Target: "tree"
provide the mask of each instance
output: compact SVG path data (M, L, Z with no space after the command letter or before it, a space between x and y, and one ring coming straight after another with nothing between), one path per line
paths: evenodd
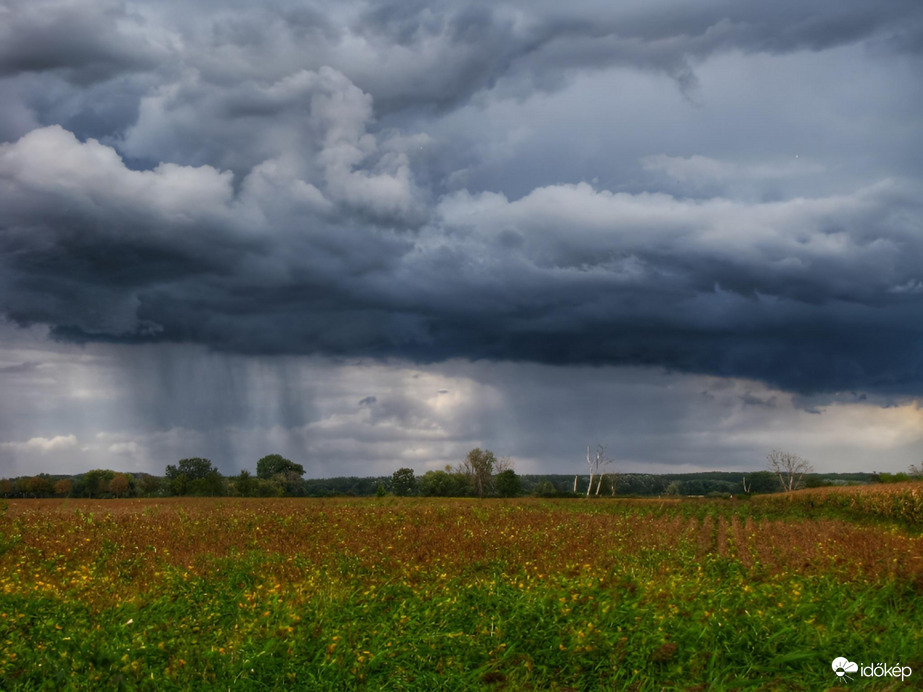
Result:
M495 486L498 493L504 497L513 497L517 496L521 493L522 487L521 480L514 470L509 468L497 474L495 480Z
M289 470L275 475L272 479L271 483L276 483L281 489L282 495L293 496L304 496L306 489L305 482L301 475L303 471L300 473L296 470Z
M618 475L610 472L610 473L601 474L598 481L596 495L602 494L608 494L613 497L616 495Z
M767 456L768 470L778 477L785 492L791 492L797 488L805 474L813 472L813 468L810 462L795 454L774 449Z
M234 480L234 487L238 495L243 496L249 496L254 494L254 481L249 471L244 468Z
M52 483L46 474L39 474L39 475L29 478L27 482L27 492L33 497L37 497L51 494L53 491Z
M683 483L677 480L673 480L667 487L665 493L669 496L678 496L683 494Z
M406 496L414 494L417 489L417 481L415 477L414 472L411 468L404 467L399 469L392 474L391 487L395 495L402 496Z
M748 493L752 494L763 493L770 493L778 491L778 481L774 474L769 471L763 470L748 474L747 481Z
M543 480L536 484L532 490L532 494L537 497L553 497L559 494L559 492L552 482L548 480Z
M419 493L424 496L453 497L463 497L471 494L471 484L468 476L462 472L451 472L447 470L429 470L419 480Z
M129 480L125 474L121 473L116 473L110 481L108 485L108 491L117 497L123 496L128 494L130 487Z
M72 481L66 478L56 481L53 487L55 494L64 497L70 495L73 487Z
M493 468L494 474L497 475L505 471L513 469L513 462L510 456L506 456L495 460Z
M590 479L586 495L588 498L593 490L594 477L599 475L600 477L595 490L595 494L598 495L600 491L602 469L613 461L605 455L605 448L602 444L597 444L595 451L592 455L589 445L587 445L586 452L586 459L590 473Z
M469 479L478 497L482 497L490 491L493 470L497 460L494 454L489 450L483 450L474 447L467 455L462 464L462 471Z
M279 474L295 474L299 477L303 476L305 472L303 466L283 457L278 454L271 454L263 457L257 462L257 477L266 480L270 479Z
M171 493L177 495L219 495L223 494L223 481L218 470L214 468L210 460L203 458L187 458L179 461L177 465L167 465L165 473L168 487Z
M140 489L143 495L149 497L157 493L161 486L161 480L159 477L145 473L141 473L137 479L138 486Z
M109 484L116 473L112 470L102 469L93 469L82 474L82 476L75 478L75 483L74 494L78 496L97 497L108 492Z

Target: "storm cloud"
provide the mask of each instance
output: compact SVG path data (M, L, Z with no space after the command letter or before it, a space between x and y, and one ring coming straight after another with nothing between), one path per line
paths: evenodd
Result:
M530 3L207 1L199 3L43 0L0 3L0 313L15 326L44 328L60 343L203 348L232 358L305 356L431 367L443 363L514 363L567 368L622 366L761 383L768 401L782 392L829 402L852 391L894 402L923 395L923 81L923 11L917 1L707 2ZM380 393L356 391L351 405L373 419L417 415ZM71 442L68 435L34 433L11 442L32 450ZM31 372L32 365L6 358L0 374ZM309 424L310 411L283 420L286 428Z

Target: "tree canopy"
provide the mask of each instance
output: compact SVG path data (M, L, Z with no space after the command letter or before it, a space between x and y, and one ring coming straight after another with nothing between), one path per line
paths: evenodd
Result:
M222 477L210 460L203 458L187 458L179 461L177 465L167 465L165 474L169 491L175 495L224 495L224 482Z
M414 494L417 489L417 481L413 469L404 467L399 469L393 473L391 481L391 488L395 495L402 496L406 496Z
M495 481L495 486L498 494L504 497L514 497L519 495L522 490L522 486L520 478L513 469L507 469L497 474Z
M278 454L270 454L261 458L257 463L256 469L258 478L267 480L279 474L295 474L300 477L304 475L305 470L301 464L298 464Z

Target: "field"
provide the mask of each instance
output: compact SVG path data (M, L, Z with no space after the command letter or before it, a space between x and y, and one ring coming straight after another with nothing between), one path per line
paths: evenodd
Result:
M360 500L224 499L10 501L0 517L0 689L26 689L615 690L706 689L821 690L838 686L830 661L842 655L858 663L910 666L910 679L854 677L848 689L911 689L923 675L923 545L914 516L867 507L913 506L917 486L890 487L891 498L853 506L838 492L744 501L520 500L438 500L385 498Z

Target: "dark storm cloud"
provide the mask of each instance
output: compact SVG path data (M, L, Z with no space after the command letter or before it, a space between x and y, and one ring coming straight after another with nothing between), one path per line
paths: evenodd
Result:
M208 86L219 87L253 82L273 84L299 71L333 67L374 98L378 114L411 109L444 109L459 106L480 92L496 90L525 97L535 89L558 89L580 70L620 66L668 74L690 93L696 88L695 64L711 55L730 51L782 53L803 50L817 51L868 39L888 49L919 54L923 25L916 0L819 2L672 2L570 3L565 9L557 2L454 3L450 2L340 3L246 2L175 3L71 2L49 0L42 2L7 2L0 6L5 10L0 37L0 75L42 74L47 78L28 87L25 97L40 123L62 122L62 99L73 109L80 95L61 93L50 102L40 95L61 90L53 81L63 79L83 84L134 77L120 84L117 93L133 92L140 83L153 90L160 84L175 106L180 99L191 106ZM78 106L89 110L100 102L97 92ZM112 121L118 136L132 123ZM149 152L157 162L159 150Z
M168 54L150 43L136 25L137 18L128 14L122 2L105 1L101 2L5 2L0 5L0 77L32 72L55 72L69 80L84 84L106 80L123 73L152 68Z
M234 353L395 357L430 362L456 358L571 364L651 365L690 372L749 377L805 393L858 389L917 394L923 390L923 272L919 118L903 121L889 112L919 113L921 91L906 61L917 62L922 11L916 2L759 3L484 3L299 4L289 3L6 3L0 54L1 131L9 140L0 150L0 312L20 325L49 324L55 337L72 341L191 342ZM585 107L565 101L571 87L605 95L595 108L629 120L638 154L626 162L601 150L584 166L573 148L594 134L568 119ZM727 57L760 65L785 61L783 97L767 115L763 104L734 98ZM853 78L883 86L860 101L860 117L840 111L848 96L801 76L820 70L811 55L834 52L850 59L849 67L823 77L835 86ZM658 131L664 108L656 85L671 80L685 93L692 137ZM789 140L817 141L829 136L820 153L843 150L831 164L794 161ZM753 124L739 132L701 116L710 98L740 110L721 117ZM828 113L800 114L798 93L829 93ZM633 75L628 89L609 94L608 70ZM755 160L726 160L717 149L724 139ZM381 403L366 408L376 416L413 417ZM684 141L690 153L663 149L666 141ZM599 169L619 184L591 183ZM753 140L781 153L766 157ZM506 194L527 179L525 194ZM812 193L794 192L806 180Z

